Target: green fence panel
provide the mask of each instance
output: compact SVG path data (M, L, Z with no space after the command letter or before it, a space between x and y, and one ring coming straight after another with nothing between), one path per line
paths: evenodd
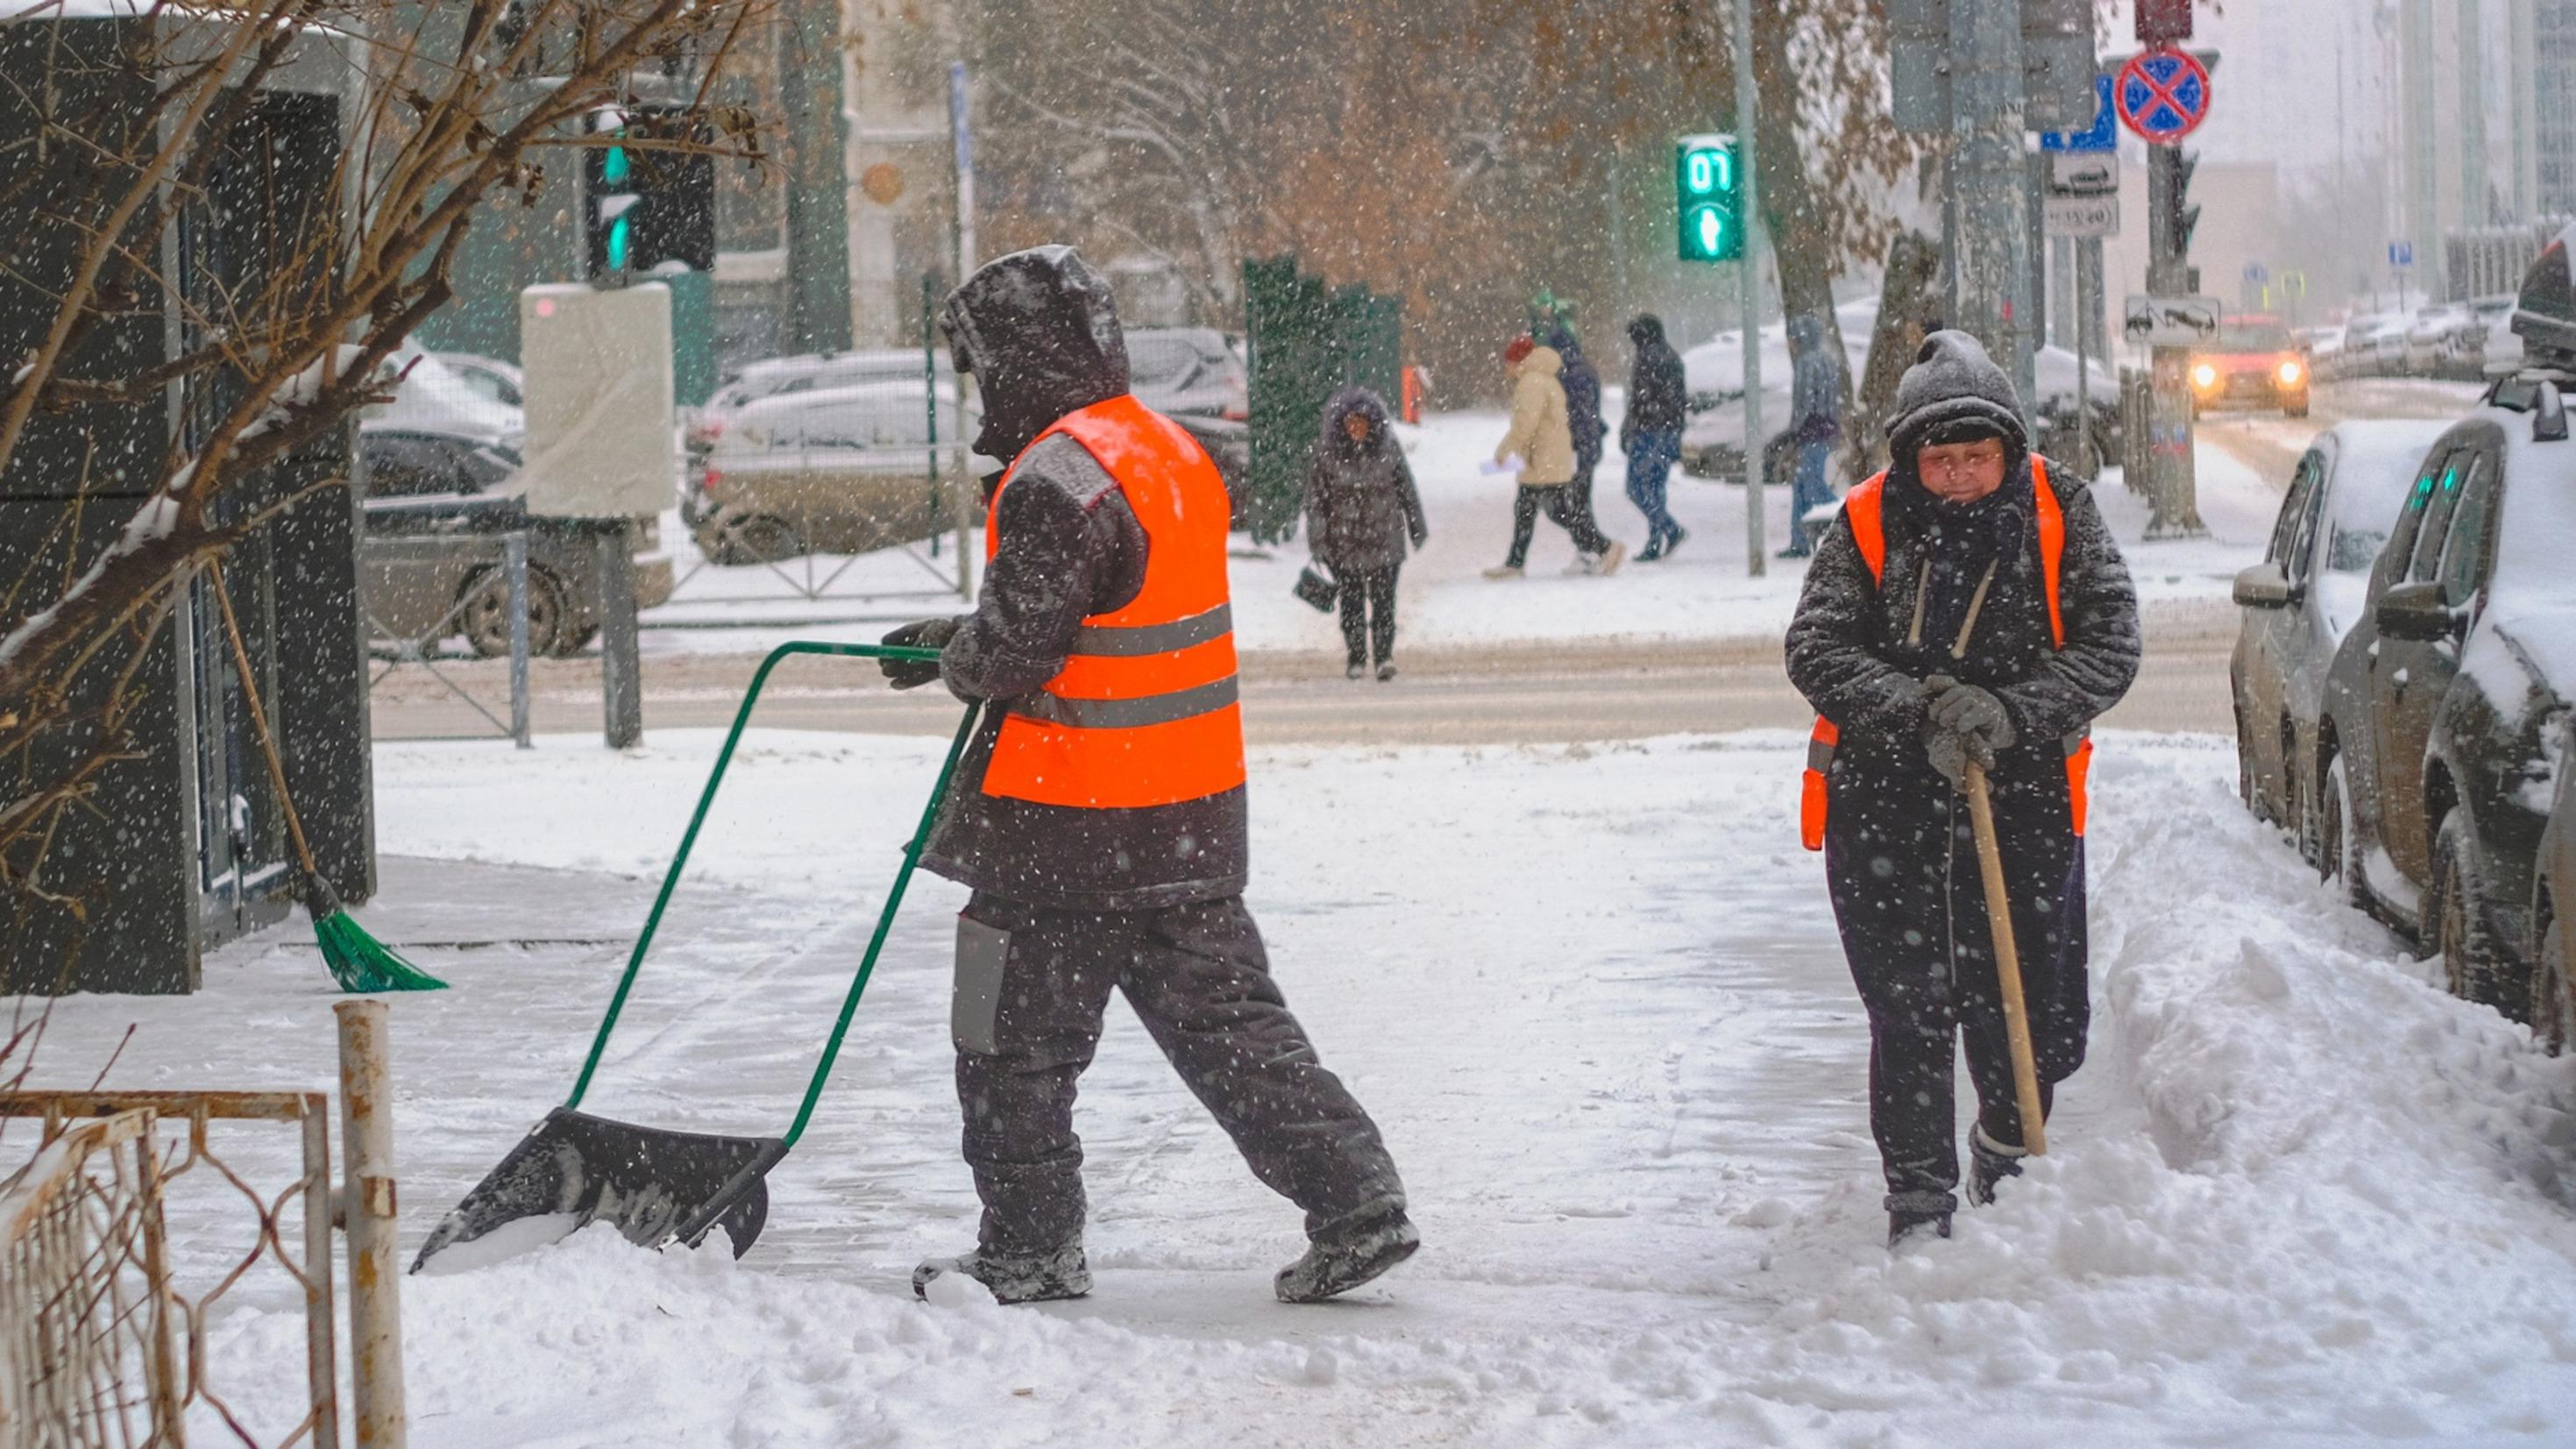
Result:
M1294 533L1302 503L1307 462L1330 394L1347 383L1367 385L1396 406L1401 398L1401 299L1376 295L1361 284L1329 289L1320 279L1300 274L1294 255L1244 263L1245 332L1251 357L1250 418L1251 469L1244 523L1258 543L1281 543Z

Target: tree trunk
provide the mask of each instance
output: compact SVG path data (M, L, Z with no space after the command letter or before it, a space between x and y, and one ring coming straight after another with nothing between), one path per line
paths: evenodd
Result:
M1787 54L1791 31L1801 17L1783 7L1756 5L1753 31L1758 97L1756 122L1757 160L1761 208L1780 282L1784 317L1811 315L1818 319L1817 345L1826 348L1840 375L1840 396L1847 401L1853 396L1846 350L1835 313L1831 286L1839 266L1840 250L1830 232L1808 172L1808 158L1802 146L1796 114L1802 91Z

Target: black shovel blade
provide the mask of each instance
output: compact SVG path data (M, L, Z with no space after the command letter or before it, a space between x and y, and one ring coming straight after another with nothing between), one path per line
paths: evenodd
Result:
M607 1219L632 1243L657 1249L675 1241L694 1248L717 1226L726 1229L737 1258L747 1251L765 1224L768 1200L762 1176L787 1153L784 1140L692 1133L641 1127L555 1107L430 1233L410 1270L416 1273L441 1254L452 1254L441 1270L479 1267L564 1238L594 1220Z

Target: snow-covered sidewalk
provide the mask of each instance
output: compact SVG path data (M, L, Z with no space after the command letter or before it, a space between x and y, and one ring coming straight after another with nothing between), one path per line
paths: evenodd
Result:
M907 1293L911 1261L970 1241L974 1199L958 1159L946 1029L948 884L919 884L811 1134L775 1175L772 1226L750 1258L641 1254L600 1230L511 1265L404 1285L415 1445L1454 1444L2345 1444L2366 1438L2540 1444L2576 1436L2576 1064L2536 1056L2525 1031L2441 994L2379 929L2337 904L2236 804L2224 741L2112 735L2096 778L2094 1059L2063 1096L2053 1153L1948 1241L1887 1255L1863 1103L1865 1043L1815 862L1793 842L1798 739L1777 732L1609 748L1263 751L1255 757L1256 909L1290 1000L1389 1133L1428 1242L1420 1258L1350 1303L1300 1311L1269 1301L1267 1273L1296 1249L1296 1214L1256 1185L1122 1010L1084 1089L1096 1296L1050 1309L924 1308ZM444 744L379 749L380 839L403 854L501 863L476 899L379 903L360 914L406 940L521 942L419 951L457 989L395 1001L404 1223L415 1237L567 1088L624 951L715 745L712 733L663 731L641 752ZM602 1074L601 1111L669 1125L775 1131L791 1108L934 763L935 741L763 733L749 742ZM332 994L308 943L280 930L222 954L195 1000L72 998L60 1004L39 1077L86 1084L132 1022L111 1086L325 1086ZM300 1320L249 1302L218 1326L229 1360L300 1365ZM293 1385L285 1368L248 1405L273 1417Z
M1485 580L1482 570L1502 562L1511 536L1513 481L1478 471L1507 427L1501 412L1434 414L1419 428L1398 427L1423 497L1431 541L1405 567L1399 592L1400 648L1557 643L1578 640L1682 641L1774 636L1785 630L1804 576L1803 562L1768 558L1787 538L1787 489L1767 489L1767 572L1759 579L1747 577L1743 488L1673 473L1669 506L1691 537L1669 560L1631 564L1611 579L1565 576L1574 552L1562 529L1541 521L1524 580ZM2198 453L2198 495L2209 538L2145 543L2146 506L2112 475L2096 490L2146 600L2226 600L2235 572L2259 559L2288 479L2260 476L2214 445ZM1308 555L1301 539L1234 560L1233 580L1238 641L1249 649L1338 650L1337 623L1291 597L1291 588ZM791 637L873 641L888 626L877 623L647 631L646 652L755 652ZM866 607L890 620L957 608L954 598L923 595L936 580L903 550L889 550L852 561L838 588L912 591ZM1643 517L1625 500L1625 462L1614 453L1596 472L1595 509L1607 533L1634 548L1643 542ZM759 568L705 568L691 575L683 594L786 594L786 580ZM672 604L645 618L793 617L853 605ZM671 519L663 530L685 572L698 567L685 535ZM842 560L816 559L814 578L829 578ZM803 561L781 567L804 578Z

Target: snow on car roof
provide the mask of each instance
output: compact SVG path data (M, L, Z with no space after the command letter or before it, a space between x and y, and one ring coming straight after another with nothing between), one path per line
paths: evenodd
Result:
M2332 528L2341 531L2368 530L2386 536L2403 506L2406 492L2426 455L2451 425L2448 421L2382 420L2340 422L2320 437L2334 442L2334 479L2328 506Z

